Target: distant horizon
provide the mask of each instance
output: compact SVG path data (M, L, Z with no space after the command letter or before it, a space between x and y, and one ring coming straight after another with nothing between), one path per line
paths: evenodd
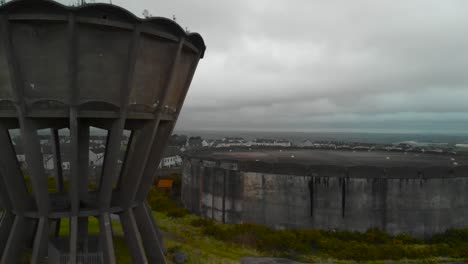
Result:
M206 130L175 130L173 134L192 136L199 136L205 139L219 139L225 137L241 137L247 140L251 140L257 138L287 139L296 144L305 140L318 141L333 141L354 142L380 144L392 144L412 141L420 143L464 144L468 143L468 135L464 133L434 133L434 131L426 133L411 133L371 132L357 132L337 131L333 132L329 131L312 131L308 132L282 131L238 131L231 130L219 131L204 129Z
M209 132L222 133L305 133L303 134L312 133L324 133L347 134L387 134L411 134L444 135L464 136L465 134L468 139L468 129L466 132L458 131L420 131L412 130L414 131L390 130L375 130L373 131L369 130L338 129L332 130L334 129L300 130L276 130L254 129L237 129L233 130L211 129L205 129L198 128L194 129L174 129L173 134L176 134L180 132L188 132L192 133L201 132L205 133Z

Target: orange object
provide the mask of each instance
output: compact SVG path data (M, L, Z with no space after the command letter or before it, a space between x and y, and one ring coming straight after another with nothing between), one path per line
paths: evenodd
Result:
M173 180L159 180L157 186L159 188L172 188L173 186Z

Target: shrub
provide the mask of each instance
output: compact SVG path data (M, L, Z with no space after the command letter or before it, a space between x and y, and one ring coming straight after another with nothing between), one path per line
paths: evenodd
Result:
M352 259L357 261L370 260L374 259L374 258L370 256L370 254L369 245L361 243L355 241L351 241L342 245L338 250L333 253L333 251L328 253L332 255L332 256L337 257L341 259Z
M167 250L168 253L172 254L176 252L178 252L182 250L182 247L179 245L174 245L176 246L169 247Z
M393 237L390 242L393 244L406 244L404 245L413 244L422 244L423 242L423 241L411 237L406 234L402 233Z
M191 221L190 224L195 227L204 227L213 225L216 223L213 220L201 218L198 218Z
M319 248L320 241L323 241L324 239L323 231L317 230L299 230L295 232L298 240L304 245L308 245L310 248L317 249Z
M211 236L219 240L225 241L227 240L227 236L223 229L221 229L218 225L212 224L214 225L208 225L203 227L203 233L206 235Z
M293 232L286 230L282 230L280 231L263 233L258 241L258 248L261 250L265 250L282 251L291 250L295 251L303 249L303 247Z
M152 187L148 196L148 202L152 210L160 212L166 212L170 209L173 208L177 208L177 204L172 200L171 200L169 196L158 190L154 187Z
M371 244L383 244L387 242L388 242L390 237L388 233L384 232L377 228L373 228L368 230L363 234L364 238L363 236L365 242Z
M176 218L180 218L185 216L189 213L188 212L185 208L175 207L173 208L169 208L166 212L168 217Z
M468 259L468 242L463 242L465 243L459 243L461 244L451 247L451 249L450 256L456 258L463 258Z
M402 259L406 257L406 249L404 245L397 244L399 245L391 244L387 244L383 245L379 245L373 249L377 251L375 255L375 259L387 259L398 260Z
M256 235L251 233L244 233L233 237L230 241L237 244L250 247L257 248L258 246L258 239Z
M219 240L232 242L238 244L254 247L262 251L277 255L283 255L292 252L300 252L304 254L317 250L331 257L340 259L362 261L384 260L419 259L431 260L435 257L445 257L464 258L468 257L468 242L461 242L454 246L447 244L425 244L420 240L412 238L405 234L401 234L393 237L378 229L372 229L363 233L344 231L335 232L315 230L286 230L276 231L267 227L251 224L243 224L227 226L216 224L209 220L196 220L191 224L203 226L203 233ZM456 241L452 235L446 237L450 237L450 241ZM457 239L463 237L458 232Z
M464 243L468 241L468 229L464 229L456 230L450 229L452 230L448 230L443 233L434 235L429 241L429 242L434 244L441 243L452 245L457 245L461 243Z
M358 232L354 232L346 230L343 230L339 231L328 231L326 234L326 235L331 237L335 237L340 240L345 241L354 241L359 242L363 240L363 238L362 234Z
M186 216L189 212L184 208L179 207L176 202L172 200L169 196L154 187L150 191L147 201L152 210L165 213L170 217L174 218L178 218Z

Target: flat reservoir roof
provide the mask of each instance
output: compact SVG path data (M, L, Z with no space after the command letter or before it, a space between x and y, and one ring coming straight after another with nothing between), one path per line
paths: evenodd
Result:
M271 163L291 163L313 165L329 165L350 167L351 166L365 166L390 167L430 167L434 166L449 167L468 165L468 156L461 156L441 154L414 153L410 152L406 153L400 152L374 151L353 151L331 150L283 150L270 150L234 151L230 152L224 151L216 151L209 153L200 153L189 156L200 158L235 161L255 161Z

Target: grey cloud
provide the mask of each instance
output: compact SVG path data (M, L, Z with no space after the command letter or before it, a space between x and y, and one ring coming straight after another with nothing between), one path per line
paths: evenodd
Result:
M210 0L134 1L114 0L114 4L120 5L139 15L147 8L153 15L171 17L175 14L180 25L202 34L208 47L205 59L201 61L178 124L178 128L189 130L210 128L219 130L236 129L269 130L361 129L368 130L377 129L427 131L465 131L468 107L465 102L468 96L468 2L461 0L440 1L436 0L338 1L281 0L229 1Z

